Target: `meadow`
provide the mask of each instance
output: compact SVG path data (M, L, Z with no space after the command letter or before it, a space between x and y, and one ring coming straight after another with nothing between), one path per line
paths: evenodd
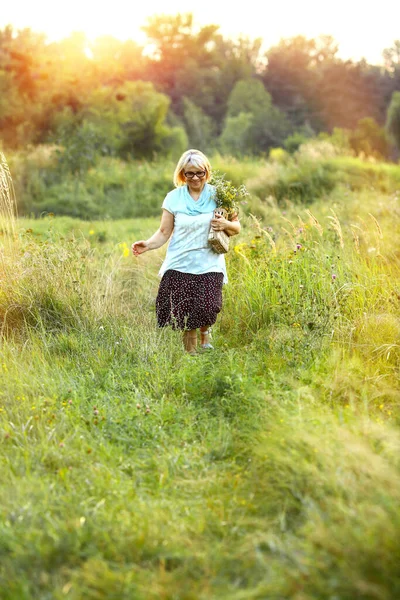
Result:
M393 600L400 597L400 388L400 166L309 151L306 157L237 161L215 156L215 165L234 181L247 184L251 196L241 209L242 231L227 256L229 284L224 288L224 308L213 331L214 352L191 357L184 353L179 333L156 328L154 304L165 247L136 259L130 253L131 242L149 236L159 225L156 177L168 172L168 164L144 166L151 204L147 217L134 206L124 211L129 218L109 219L109 208L96 220L96 202L88 220L63 216L62 210L36 218L3 216L0 303L2 322L0 377L0 597L5 600L114 599L160 600ZM17 158L10 163L18 198L23 192ZM41 190L36 206L27 204L27 212L40 216L45 193ZM127 168L109 161L114 176L125 177ZM105 201L129 207L129 198L111 201L105 192ZM94 172L87 174L93 188Z

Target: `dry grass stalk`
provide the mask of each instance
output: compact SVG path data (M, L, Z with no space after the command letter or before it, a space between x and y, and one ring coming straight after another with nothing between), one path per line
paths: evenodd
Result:
M296 243L296 242L291 233L286 229L282 227L282 229L288 236L289 237L292 248L294 248Z
M259 235L261 232L261 225L260 221L256 216L251 213L249 213L249 217L251 222L250 224L256 231Z
M15 222L17 214L15 192L9 168L4 154L0 151L0 212L1 224L3 232L7 234L7 238L13 238L15 235Z
M383 234L380 226L379 223L375 217L370 213L367 214L371 217L371 218L374 223L380 239L383 239Z
M351 230L353 237L354 246L357 253L358 254L360 254L360 250L359 237L356 231L356 229L360 229L359 227L354 225L350 225Z
M342 231L339 219L333 210L332 208L331 210L333 216L328 216L328 219L330 219L333 228L336 233L337 233L341 249L342 248L344 248L344 243Z
M288 223L289 223L292 228L293 232L296 232L296 228L290 220L282 216L281 217L282 219Z
M261 231L267 238L271 246L272 250L276 253L276 245L272 237L269 233L269 232L264 229L261 229Z
M300 215L297 215L299 223L299 227L303 229L304 231L306 227L306 223L303 220Z
M311 211L307 209L306 212L310 219L310 224L311 226L316 228L320 236L322 237L323 233L323 228L317 219L311 212Z

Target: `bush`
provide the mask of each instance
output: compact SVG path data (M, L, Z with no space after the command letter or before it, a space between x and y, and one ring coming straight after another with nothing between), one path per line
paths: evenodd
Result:
M12 173L16 186L19 214L39 216L43 213L49 212L59 215L68 215L84 219L127 218L159 215L162 201L166 194L173 186L172 180L173 164L166 161L155 163L133 161L125 162L115 158L107 157L100 158L97 164L83 173L79 179L70 174L60 178L56 167L37 168L34 159L25 155L11 162Z
M384 129L379 126L373 118L365 118L358 121L356 129L350 133L349 140L351 147L357 155L371 156L380 159L387 159L391 153Z
M278 164L274 167L267 166L257 177L248 182L248 186L249 192L257 195L260 199L264 199L272 195L280 203L289 200L295 202L308 203L312 202L323 195L329 193L335 186L337 181L335 170L329 162L322 162L306 160L302 160L297 162L292 161L284 165Z
M307 141L307 136L299 132L295 132L295 133L289 136L285 139L283 143L283 147L290 153L292 154L299 149L300 146Z

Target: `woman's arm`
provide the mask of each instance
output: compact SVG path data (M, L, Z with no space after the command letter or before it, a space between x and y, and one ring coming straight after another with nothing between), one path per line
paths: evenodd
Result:
M241 227L237 214L234 214L231 221L226 219L220 215L215 215L211 222L211 227L212 225L213 230L218 231L224 230L229 236L233 236L240 233Z
M147 240L141 240L132 244L132 251L135 256L137 256L147 251L159 248L167 242L171 235L174 228L174 215L165 209L164 208L159 229Z

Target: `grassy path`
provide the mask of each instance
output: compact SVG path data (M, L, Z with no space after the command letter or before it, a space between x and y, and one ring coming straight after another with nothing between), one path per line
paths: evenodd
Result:
M400 289L398 227L393 217L398 199L366 193L314 207L311 218L304 210L299 222L295 207L283 213L274 207L262 231L248 218L239 247L229 255L230 284L225 291L224 311L214 334L217 350L211 355L185 356L177 333L155 330L153 303L162 251L149 255L138 265L125 253L132 240L153 230L157 220L83 224L68 219L18 222L19 240L11 255L3 257L4 284L0 303L6 335L2 343L0 409L0 597L5 600L56 599L199 599L392 600L400 595L400 552L399 387L400 335L398 293Z

